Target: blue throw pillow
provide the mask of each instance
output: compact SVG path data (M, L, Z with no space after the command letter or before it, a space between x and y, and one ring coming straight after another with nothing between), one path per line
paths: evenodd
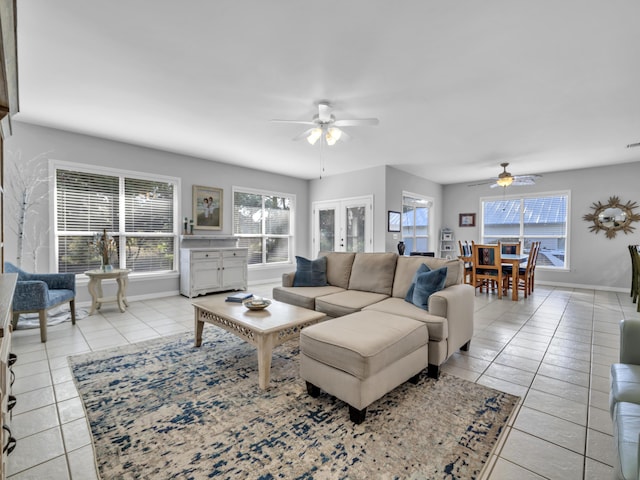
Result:
M417 270L414 276L411 284L409 288L405 297L405 301L410 302L408 303L413 303L413 296L416 280L419 274L431 271L431 269L425 264L421 264Z
M442 268L419 274L417 276L414 290L412 303L421 309L428 310L428 305L429 297L434 293L443 289L447 274L447 267L442 267Z
M321 257L313 261L302 257L296 256L297 265L297 269L295 273L293 285L295 287L307 287L324 286L328 285L326 272L327 268L327 257Z

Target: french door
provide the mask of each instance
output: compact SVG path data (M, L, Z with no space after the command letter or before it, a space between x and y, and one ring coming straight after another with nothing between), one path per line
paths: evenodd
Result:
M314 222L312 244L312 252L314 256L321 251L352 252L371 252L373 248L373 225L372 218L373 196L360 197L320 202L314 202L312 206Z

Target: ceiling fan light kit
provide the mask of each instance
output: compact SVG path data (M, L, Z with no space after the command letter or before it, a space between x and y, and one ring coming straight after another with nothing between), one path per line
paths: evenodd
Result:
M296 136L293 140L298 140L302 138L306 138L307 142L312 145L316 144L318 140L323 140L329 146L334 146L341 138L343 141L349 139L349 135L339 127L373 126L379 124L378 118L348 119L336 120L335 116L331 113L331 104L327 101L323 100L318 103L318 113L313 116L311 121L289 120L272 120L272 122L302 124L311 126L311 128Z

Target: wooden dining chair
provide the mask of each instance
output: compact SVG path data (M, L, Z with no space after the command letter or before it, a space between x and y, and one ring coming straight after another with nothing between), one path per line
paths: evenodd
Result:
M521 250L521 246L519 242L498 242L501 247L501 254L520 254Z
M479 245L473 244L472 266L473 276L473 286L476 288L480 287L481 294L485 285L488 293L490 285L497 282L498 298L502 298L503 288L503 268L501 260L500 245Z
M526 298L531 294L532 290L534 277L533 274L535 266L535 261L540 242L532 242L530 247L529 254L526 264L519 267L518 276L518 285L512 285L512 276L511 272L512 268L511 266L505 266L503 270L504 278L504 286L505 290L509 288L517 288L524 292L524 297Z

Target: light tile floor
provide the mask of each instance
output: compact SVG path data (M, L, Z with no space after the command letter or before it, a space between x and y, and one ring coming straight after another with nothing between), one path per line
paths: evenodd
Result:
M618 359L618 321L623 318L640 318L628 294L538 286L531 297L514 302L485 293L476 295L475 334L469 351L454 354L444 366L444 371L522 397L519 406L486 470L486 479L613 479L612 425L608 412L609 365ZM7 462L10 480L36 479L97 479L86 418L67 363L67 356L193 330L193 310L188 298L176 296L132 303L125 313L120 313L115 306L104 305L98 314L78 321L75 327L68 323L49 328L47 344L40 343L38 330L20 330L14 333L12 350L19 355L13 392L19 399L9 426L19 443ZM250 288L257 295L270 296L272 285L262 285Z

